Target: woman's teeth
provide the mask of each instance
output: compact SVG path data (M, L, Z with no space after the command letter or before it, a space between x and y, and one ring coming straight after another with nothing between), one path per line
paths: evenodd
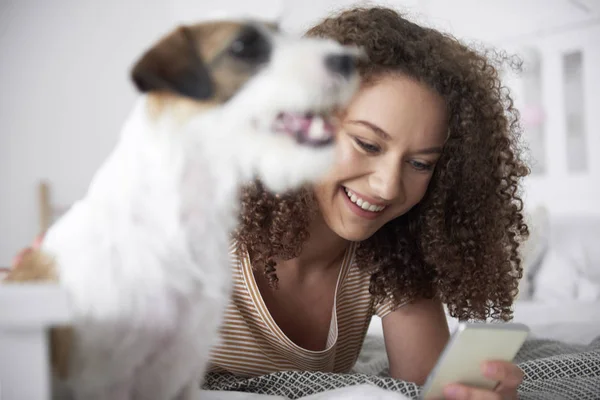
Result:
M385 206L382 206L372 205L367 201L363 200L350 190L348 188L344 188L345 191L350 200L364 210L372 212L381 212L384 208L385 210Z

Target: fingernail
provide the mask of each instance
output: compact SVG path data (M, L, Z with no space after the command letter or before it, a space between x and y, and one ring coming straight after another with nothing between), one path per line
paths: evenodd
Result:
M492 376L497 374L498 370L496 366L492 364L490 364L485 367L485 374L488 375Z
M448 386L448 387L444 389L444 394L446 398L453 399L457 399L462 395L463 391L462 387L456 386Z

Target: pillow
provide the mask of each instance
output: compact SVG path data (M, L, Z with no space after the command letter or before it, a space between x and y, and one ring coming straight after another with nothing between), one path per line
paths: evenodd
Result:
M576 298L577 290L577 268L572 259L556 249L552 248L548 250L543 264L533 279L533 289L532 298L537 301L548 302L561 302L568 299L572 300Z
M519 284L519 293L517 298L521 300L526 300L530 298L532 293L531 286L532 280L539 269L549 246L550 238L550 231L549 214L547 210L544 206L538 206L532 211L525 214L525 221L529 228L530 234L527 240L521 244L520 249L523 271L523 277Z
M573 300L578 301L600 301L600 244L600 219L590 216L570 216L554 219L552 224L553 230L549 249L533 281L533 299L547 301Z

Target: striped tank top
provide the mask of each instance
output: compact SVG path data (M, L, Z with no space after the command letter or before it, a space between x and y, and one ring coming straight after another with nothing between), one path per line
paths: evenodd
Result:
M226 312L221 331L221 341L212 349L209 372L226 372L248 377L257 376L279 371L299 370L304 371L349 372L358 358L372 315L376 314L383 317L391 311L391 302L386 302L376 305L369 291L370 276L358 268L354 261L355 242L345 253L338 276L329 331L325 349L318 351L308 350L297 345L284 334L270 314L262 298L254 276L248 253L244 247L234 242L231 247L233 278L232 298Z

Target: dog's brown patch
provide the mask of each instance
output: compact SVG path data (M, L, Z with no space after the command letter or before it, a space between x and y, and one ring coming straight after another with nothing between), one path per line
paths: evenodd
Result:
M205 63L210 66L209 69L214 83L215 91L213 98L218 102L223 103L233 96L254 74L255 70L239 64L239 62L227 54L228 49L245 27L245 25L240 23L224 22L209 24L201 24L193 26L189 28L195 38L198 45L197 49Z
M156 120L166 111L176 113L176 119L182 123L190 117L222 104L232 97L256 72L256 65L242 62L231 55L229 51L232 44L248 26L242 23L218 21L187 26L178 28L163 38L136 63L132 73L133 79L140 90L151 93L148 105L150 119ZM269 26L264 26L268 30L275 30Z
M15 283L36 282L58 282L58 276L54 260L49 256L38 250L31 250L24 254L18 264L9 271L3 282ZM65 326L57 326L50 329L50 354L53 371L59 378L64 379L68 378L69 364L69 359L73 337L73 332L71 327Z
M236 22L226 22L217 22L196 24L189 27L188 28L194 37L197 45L197 51L206 64L211 64L224 50L228 48L231 43L246 25ZM182 28L174 32L176 35Z

